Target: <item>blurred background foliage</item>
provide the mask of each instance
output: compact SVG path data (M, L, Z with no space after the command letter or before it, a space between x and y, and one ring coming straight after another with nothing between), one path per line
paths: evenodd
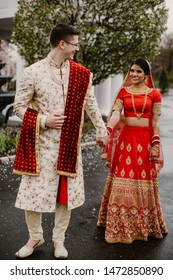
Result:
M25 60L28 65L46 56L49 51L49 33L53 25L54 20L61 23L66 23L74 26L81 31L80 42L81 47L76 59L80 63L86 66L93 72L94 76L93 84L98 84L109 76L127 72L128 66L132 60L138 57L143 57L149 60L157 69L154 73L157 79L164 64L160 65L159 59L155 59L163 49L161 47L162 36L166 28L168 13L164 0L140 0L136 1L130 0L60 0L18 0L18 10L14 19L15 25L12 36L12 40L17 46L20 54ZM168 71L167 64L165 70Z

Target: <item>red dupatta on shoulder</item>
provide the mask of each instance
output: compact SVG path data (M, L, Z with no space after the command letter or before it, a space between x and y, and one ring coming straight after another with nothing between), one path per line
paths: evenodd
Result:
M78 156L82 129L83 119L83 114L85 101L89 91L91 85L90 82L90 71L84 67L70 60L70 74L68 92L66 102L64 115L67 116L63 126L62 126L60 142L59 153L57 167L57 174L62 175L73 177L77 177L77 166L78 160L77 162Z
M92 75L88 69L70 60L70 68L69 83L66 102L64 115L67 117L62 127L61 132L60 142L57 166L57 174L66 176L75 177L77 176L77 166L83 120L83 115L84 107L87 95L89 91L91 84L91 75ZM17 174L23 174L35 176L38 176L40 172L39 159L39 138L40 114L35 110L28 108L25 113L21 129L20 136L16 153L13 172Z

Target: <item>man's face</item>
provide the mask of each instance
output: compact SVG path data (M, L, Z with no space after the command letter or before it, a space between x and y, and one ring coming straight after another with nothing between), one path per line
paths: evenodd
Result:
M68 59L73 59L76 52L79 51L79 36L77 35L72 35L74 36L69 36L69 39L67 40L62 40L64 43L64 55L65 57L63 58Z

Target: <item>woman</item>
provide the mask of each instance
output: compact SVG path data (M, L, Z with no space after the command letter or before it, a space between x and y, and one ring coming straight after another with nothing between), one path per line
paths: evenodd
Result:
M161 94L153 86L149 63L143 59L138 59L133 61L123 84L113 105L107 125L107 130L110 137L110 141L107 150L107 157L104 158L110 163L110 169L105 187L98 219L97 226L106 226L105 237L106 242L111 243L119 242L128 244L136 240L143 240L147 241L149 236L158 238L162 238L164 233L168 233L162 213L159 196L158 187L158 174L163 164L159 131L159 117L161 113ZM121 113L124 108L123 127L117 134L121 118Z

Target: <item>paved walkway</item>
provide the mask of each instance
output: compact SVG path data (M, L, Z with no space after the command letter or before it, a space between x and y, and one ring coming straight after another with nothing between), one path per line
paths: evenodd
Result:
M160 176L160 192L163 210L169 233L161 240L151 239L147 242L135 241L131 245L121 244L107 244L104 240L104 230L96 227L98 213L102 194L108 171L100 157L100 149L93 146L83 150L83 155L84 173L86 196L86 201L83 206L73 210L70 224L67 232L66 243L69 253L69 260L126 260L173 260L173 206L172 202L173 192L172 181L173 183L173 177L172 173L166 173ZM15 208L14 204L20 180L20 176L12 175L12 163L8 162L3 164L1 168L0 187L0 249L0 259L7 260L15 260L14 252L20 248L28 238L23 211ZM51 239L53 224L53 214L44 213L43 216L43 226L45 234L45 244L37 249L32 256L27 259L33 260L54 260L53 251L53 246Z
M84 205L73 210L71 219L66 238L66 246L69 252L69 260L173 260L173 168L173 129L172 125L173 99L173 94L163 97L163 111L161 123L161 129L162 141L165 158L165 166L159 177L160 193L162 207L169 233L163 239L159 240L151 238L148 242L136 241L129 245L123 244L107 244L104 239L104 230L96 227L97 220L100 203L108 171L106 166L100 157L100 149L94 145L83 149L83 159L86 199ZM0 259L5 260L15 260L14 254L24 243L28 238L23 211L15 208L14 204L20 180L20 176L12 174L12 162L2 163L0 170ZM35 251L33 255L27 259L34 260L54 260L53 251L53 245L51 239L54 215L45 213L43 216L43 226L45 234L45 243Z

